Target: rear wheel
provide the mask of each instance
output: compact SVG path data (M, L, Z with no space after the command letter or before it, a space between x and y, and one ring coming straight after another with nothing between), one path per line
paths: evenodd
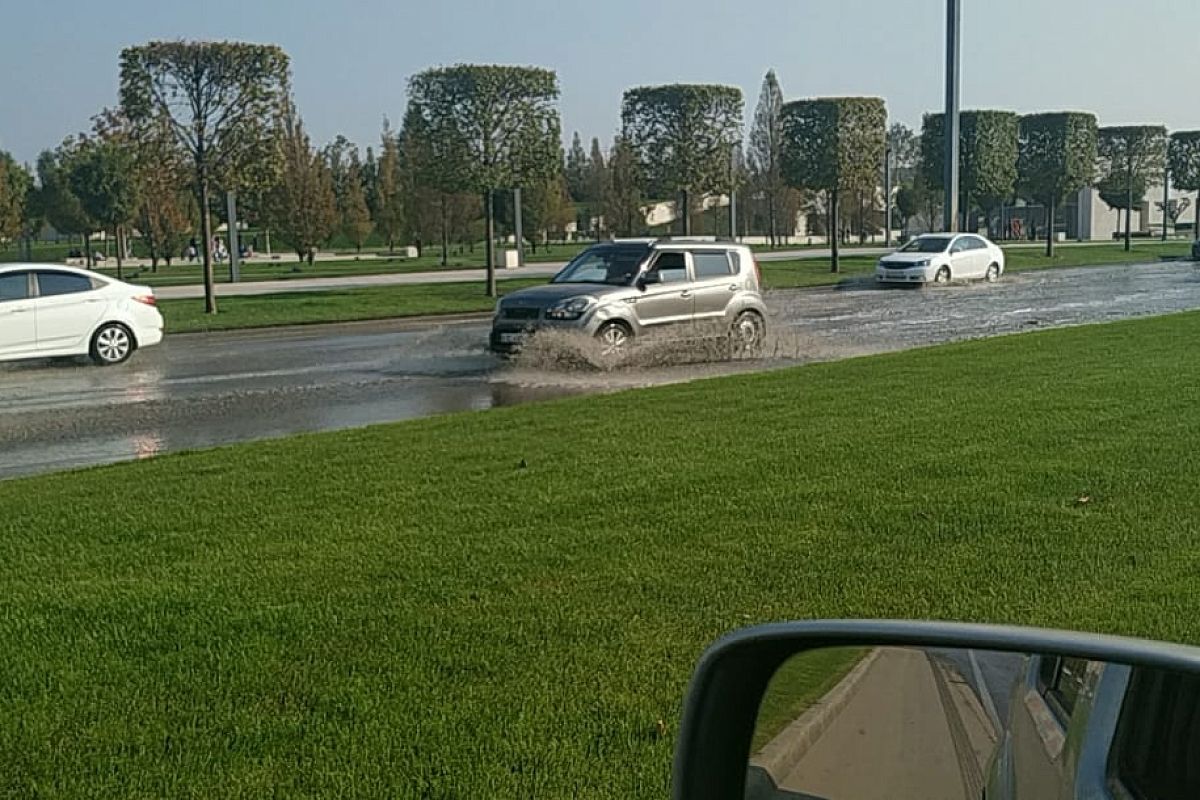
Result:
M985 279L990 283L994 283L998 281L1000 276L1000 269L998 264L993 262L989 266L985 275Z
M942 266L935 275L934 282L938 284L949 284L951 281L951 269L947 266Z
M731 351L733 356L743 356L756 357L762 354L765 345L766 331L765 321L759 313L752 311L745 311L738 315L733 324L730 334Z
M128 328L118 323L106 323L97 330L93 337L90 350L91 357L94 361L102 366L109 366L119 364L128 359L134 350L134 339Z

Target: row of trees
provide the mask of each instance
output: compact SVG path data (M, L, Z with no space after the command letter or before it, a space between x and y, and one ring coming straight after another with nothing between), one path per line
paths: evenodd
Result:
M798 212L808 213L833 242L835 272L845 206L856 207L860 233L877 207L884 152L890 148L901 184L895 198L902 225L924 207L932 223L941 192L942 115L927 114L919 135L899 124L888 129L885 104L880 98L826 98L785 102L776 75L767 73L743 153L743 97L735 87L688 84L632 88L622 98L620 132L607 149L595 138L587 150L577 133L566 153L562 150L557 75L548 69L467 64L427 70L409 79L407 108L398 132L385 121L378 154L340 137L320 150L313 146L291 97L288 57L278 47L232 43L156 42L122 51L120 107L99 114L92 129L39 156L35 174L0 153L0 238L29 237L46 222L67 234L87 234L102 228L118 239L118 270L129 230L139 230L154 261L172 258L199 227L208 311L216 312L210 248L213 221L224 217L224 194L236 193L241 218L272 229L307 260L336 233L360 249L373 234L387 245L438 243L445 264L451 242L487 241L488 292L495 294L494 249L497 225L513 230L518 216L511 190L520 189L526 231L564 231L571 221L595 235L645 233L647 202L674 199L683 234L691 232L693 218L713 195L740 194L744 212L774 242L792 232ZM1047 207L1047 248L1052 248L1054 210L1082 186L1097 185L1106 201L1125 209L1128 244L1130 210L1168 166L1176 187L1200 190L1200 131L1168 135L1162 127L1097 128L1095 116L1073 112L1019 116L1006 111L967 111L961 118L962 208L992 221L998 207L1022 197Z

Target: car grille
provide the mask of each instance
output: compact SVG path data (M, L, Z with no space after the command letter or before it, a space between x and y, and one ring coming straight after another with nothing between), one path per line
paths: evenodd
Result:
M521 320L535 320L540 317L541 309L536 307L504 307L502 316L506 319Z

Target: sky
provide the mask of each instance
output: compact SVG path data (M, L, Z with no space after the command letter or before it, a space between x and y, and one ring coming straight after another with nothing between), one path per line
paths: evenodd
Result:
M407 77L427 67L464 62L526 64L554 68L559 75L564 136L578 130L586 142L596 135L607 143L618 130L621 93L629 86L681 82L723 83L743 88L749 122L765 71L775 69L787 99L839 95L884 96L892 118L918 128L922 113L943 104L944 0L601 0L585 3L568 0L350 0L318 2L311 0L110 0L101 7L83 0L9 4L0 54L0 147L26 163L67 136L88 128L95 112L117 103L118 57L122 47L162 39L232 39L280 44L291 57L295 97L308 129L318 143L342 133L363 147L378 143L384 116L398 124L404 113ZM1166 124L1171 130L1200 128L1200 1L1185 0L963 0L962 108L1002 108L1016 111L1083 110L1096 112L1102 124Z

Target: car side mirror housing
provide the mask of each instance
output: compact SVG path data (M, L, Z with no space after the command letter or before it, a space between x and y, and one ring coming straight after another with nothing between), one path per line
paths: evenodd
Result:
M1168 730L1184 730L1200 708L1200 648L1108 636L1030 628L933 622L845 620L770 624L737 631L712 646L700 660L688 692L675 753L672 796L678 800L809 800L816 798L881 797L917 800L935 796L1010 797L1013 785L1033 786L1038 796L1053 796L1058 786L1038 787L1046 766L1030 761L1030 752L1056 760L1068 738L1077 738L1099 763L1126 764L1129 781L1150 780L1191 787L1190 759L1145 763L1145 753L1175 751L1194 754L1200 747L1200 732L1187 741L1157 742Z
M661 283L661 278L659 274L655 272L647 272L640 277L637 282L638 288L644 291L647 286Z

